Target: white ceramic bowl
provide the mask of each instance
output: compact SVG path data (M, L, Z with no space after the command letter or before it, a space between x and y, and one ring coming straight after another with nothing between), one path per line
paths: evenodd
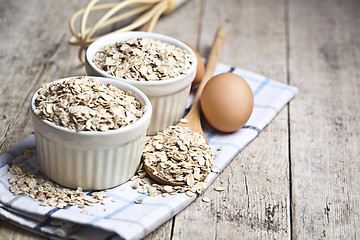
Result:
M186 44L176 39L164 35L146 32L123 32L119 33L113 33L100 38L92 43L87 49L85 57L85 66L88 75L106 77L125 82L136 87L145 93L149 98L152 104L153 112L151 122L147 134L151 135L163 130L169 126L174 125L178 122L183 115L185 110L192 82L196 74L197 62L195 54ZM115 77L98 68L93 62L92 60L94 56L100 49L106 45L113 44L117 42L137 38L148 38L158 40L169 43L175 46L185 50L191 54L194 60L186 75L181 75L174 78L157 81L141 81L129 80Z
M144 93L134 87L122 82L99 77L92 77L104 83L109 83L118 88L126 91L130 91L141 104L146 107L145 111L142 117L132 124L115 130L111 130L103 132L97 131L76 131L55 124L39 117L34 113L35 105L35 100L38 96L38 92L35 93L31 100L30 112L35 134L37 157L41 170L51 179L64 186L71 188L81 187L87 190L97 190L109 188L119 185L129 179L136 171L141 160L142 150L145 143L146 132L150 122L152 110L151 103ZM57 81L63 81L71 78L65 78Z

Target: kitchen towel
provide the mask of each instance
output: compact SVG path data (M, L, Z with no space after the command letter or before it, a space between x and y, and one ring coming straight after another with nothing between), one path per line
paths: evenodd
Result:
M105 205L100 204L85 207L87 214L81 209L76 206L67 206L62 209L46 206L40 206L39 202L25 195L13 195L9 190L8 179L13 177L8 171L9 166L14 163L22 163L28 170L35 171L38 167L36 156L34 134L31 134L13 148L0 156L0 218L48 238L57 239L69 238L74 239L115 239L119 238L130 239L140 239L148 234L182 210L198 197L197 195L190 197L183 193L169 196L165 198L160 195L150 197L145 194L139 193L131 187L132 180L103 193L111 196L105 200ZM247 81L253 91L254 99L254 109L248 122L239 130L233 133L222 133L215 130L204 121L203 126L205 135L210 145L215 152L218 147L223 146L222 151L217 151L217 157L214 165L222 171L235 156L268 125L276 115L297 93L297 88L279 82L258 74L219 63L214 74L226 72L232 72L241 76ZM209 185L214 181L218 174L210 173L207 179ZM33 150L29 159L24 159L24 151L29 148ZM193 90L189 96L188 105L189 109L194 96ZM143 204L136 204L135 201L143 199Z

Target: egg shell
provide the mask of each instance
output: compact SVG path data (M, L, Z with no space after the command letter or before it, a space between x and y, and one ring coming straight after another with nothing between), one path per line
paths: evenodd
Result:
M254 99L251 88L243 78L233 73L222 73L211 78L204 87L201 97L201 109L206 119L210 124L211 126L220 131L225 132L233 132L243 127L250 117L253 109Z
M196 56L197 60L197 67L196 74L191 86L194 86L198 84L203 78L205 71L205 66L203 61L199 53L193 47L188 44L184 42L187 45L193 50Z

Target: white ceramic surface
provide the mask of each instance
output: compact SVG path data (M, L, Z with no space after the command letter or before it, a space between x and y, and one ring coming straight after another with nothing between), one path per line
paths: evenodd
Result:
M186 44L174 38L159 34L146 32L122 32L120 33L113 33L100 38L92 43L87 49L85 57L85 65L88 75L106 77L125 82L136 87L145 93L151 101L153 109L152 118L147 134L151 135L163 130L169 126L174 125L178 122L183 115L185 110L192 82L196 74L197 62L195 54ZM181 75L175 78L160 80L162 81L139 81L123 79L115 77L98 68L92 61L93 57L98 51L100 49L106 45L113 44L119 41L137 38L149 38L158 40L169 43L185 50L193 55L194 62L192 64L186 75Z
M30 113L35 133L36 148L38 161L41 169L49 178L64 186L72 188L81 187L87 190L97 190L109 188L119 185L127 180L134 175L141 160L142 150L145 143L146 132L150 122L152 110L151 103L144 93L134 87L122 82L99 77L93 77L104 83L109 83L116 87L126 91L130 91L141 104L142 106L146 106L146 110L141 118L132 124L116 130L110 130L105 132L91 131L76 131L64 127L58 126L51 122L40 118L34 112L35 100L38 95L37 91L32 98L31 103L31 109ZM70 78L65 78L57 81L63 81Z

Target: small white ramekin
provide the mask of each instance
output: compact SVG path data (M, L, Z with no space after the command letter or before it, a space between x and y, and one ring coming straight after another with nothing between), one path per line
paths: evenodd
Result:
M152 107L150 102L144 93L132 86L123 82L113 80L99 77L93 77L101 82L112 85L120 89L131 92L140 103L145 107L145 111L142 117L132 124L115 130L109 130L104 132L96 131L77 131L62 127L41 118L34 113L35 105L35 100L38 96L38 92L35 93L31 100L30 112L35 134L37 157L40 168L46 176L59 184L71 188L81 187L87 190L99 190L113 187L119 185L127 180L134 175L141 161L142 150L145 143L146 132L151 120ZM63 81L71 78L65 78L56 81Z
M149 98L152 104L153 110L151 122L147 134L152 135L168 127L177 123L183 115L185 110L192 82L195 77L197 66L197 62L195 54L192 49L182 42L174 38L159 34L146 32L135 32L123 32L110 34L100 38L93 42L87 49L85 57L85 66L88 75L105 77L114 79L128 83L136 87L145 93ZM131 39L136 39L139 38L148 38L162 41L168 43L185 50L192 55L194 60L186 75L181 75L174 78L157 81L141 81L129 80L115 77L98 68L93 62L92 59L97 52L106 45L117 43L115 42Z

